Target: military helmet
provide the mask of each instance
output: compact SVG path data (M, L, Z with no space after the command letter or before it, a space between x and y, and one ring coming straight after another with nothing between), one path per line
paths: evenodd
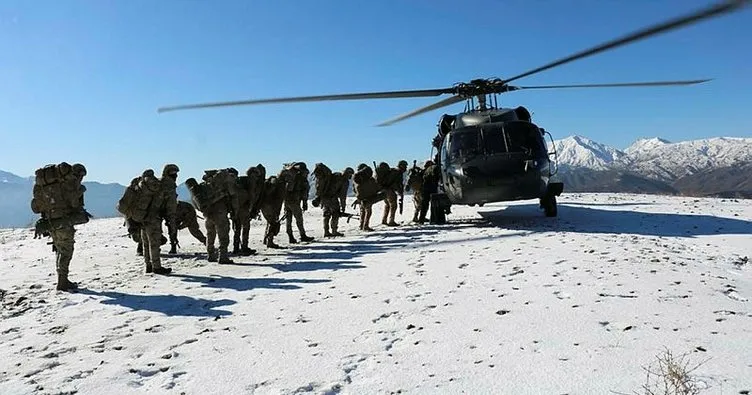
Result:
M344 175L348 175L348 176L353 174L356 172L350 167L346 167L343 172Z
M144 172L143 170L142 177L148 178L146 177L155 177L155 173L154 173L153 169L146 169Z
M166 164L163 169L163 176L168 176L177 175L180 170L178 166L175 164Z
M424 169L429 167L430 166L431 166L435 163L431 160L427 160L424 164Z
M80 177L83 177L87 175L87 171L84 165L83 165L79 163L75 163L72 167L72 173Z
M357 171L360 171L368 167L368 165L364 163L360 163L357 167Z
M398 168L403 169L407 169L408 166L408 162L405 160L400 160L398 163Z

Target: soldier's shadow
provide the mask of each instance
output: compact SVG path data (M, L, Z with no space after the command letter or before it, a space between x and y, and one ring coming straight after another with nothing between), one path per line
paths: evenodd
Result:
M79 289L77 293L98 297L108 298L100 300L100 303L107 305L117 305L135 310L143 310L161 313L170 316L214 317L231 315L232 313L226 310L215 310L216 307L231 305L237 302L229 299L212 300L180 295L140 294L129 294L111 291L96 291L89 289Z
M180 278L185 282L200 284L201 287L212 288L231 289L238 291L246 291L256 289L269 289L290 290L302 288L300 284L314 284L330 282L330 279L294 279L267 277L257 278L240 278L216 275L214 276L204 276L184 274L173 274L169 277L175 277Z

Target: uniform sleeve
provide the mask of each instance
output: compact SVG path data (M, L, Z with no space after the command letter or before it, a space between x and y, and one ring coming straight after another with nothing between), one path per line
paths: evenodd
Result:
M341 184L337 195L338 195L339 202L341 211L345 212L346 205L347 195L349 188L349 181L345 178L343 178L343 180Z

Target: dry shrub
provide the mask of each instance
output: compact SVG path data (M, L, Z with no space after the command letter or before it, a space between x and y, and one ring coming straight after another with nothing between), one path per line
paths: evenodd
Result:
M685 353L675 357L670 350L666 349L664 352L656 356L656 362L647 367L642 367L646 372L646 383L642 386L642 390L636 394L653 395L697 395L701 392L700 382L694 379L690 374L707 361L706 360L696 364L691 364L688 357L690 353Z

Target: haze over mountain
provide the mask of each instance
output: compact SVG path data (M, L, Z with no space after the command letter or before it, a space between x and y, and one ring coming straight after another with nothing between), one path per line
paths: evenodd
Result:
M752 197L752 138L720 137L674 143L660 138L640 139L623 151L578 135L574 135L563 139L554 141L559 159L559 173L555 176L565 183L564 192L618 192L689 195L695 196ZM20 227L31 226L37 217L31 212L29 204L33 185L33 179L0 170L0 227ZM102 218L120 216L114 206L122 195L125 186L113 183L107 184L90 181L86 183L86 207L96 217ZM178 188L178 199L190 201L190 195L185 185L181 183ZM181 175L181 180L191 176L197 175Z

